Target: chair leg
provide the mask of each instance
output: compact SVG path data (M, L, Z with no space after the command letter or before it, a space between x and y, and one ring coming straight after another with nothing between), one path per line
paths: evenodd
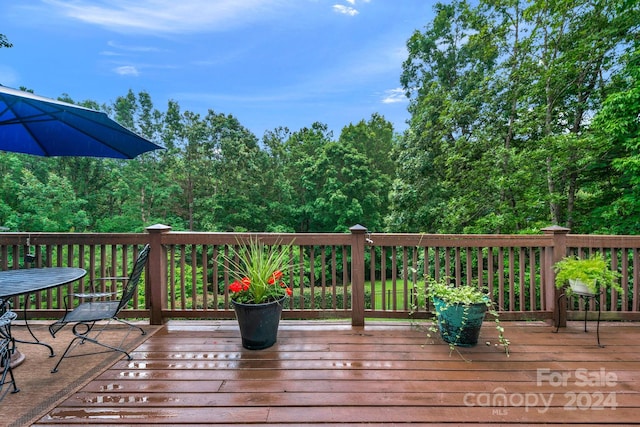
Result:
M58 360L55 366L54 367L51 371L51 373L55 373L58 372L58 368L63 359L65 358L71 349L74 343L79 339L78 337L74 337Z
M66 326L67 323L62 321L63 320L59 320L54 323L50 325L49 326L48 328L50 333L53 338L55 338L57 333Z
M56 373L60 364L65 357L69 357L68 354L74 346L75 341L80 341L80 344L84 344L87 341L105 348L109 350L123 353L129 361L133 357L124 349L106 344L89 337L83 336L75 336L71 341L60 358L59 359L54 367L51 371L51 373ZM94 352L90 354L95 354Z
M76 357L67 355L75 347L74 344L78 341L82 344L89 342L107 349L105 352L110 351L114 351L119 352L126 356L128 360L132 360L132 356L127 351L120 347L110 345L100 341L97 339L104 330L104 328L96 333L94 338L88 335L92 332L95 322L90 323L78 323L73 326L72 331L75 336L69 344L62 355L57 362L51 372L56 373L60 364L65 357ZM113 319L128 326L132 329L138 329L142 335L146 335L146 332L140 327L118 318ZM119 345L123 344L126 337L125 336ZM83 330L79 330L79 326L85 329ZM131 332L129 331L127 335Z
M141 335L146 335L146 331L139 326L131 323L125 320L119 318L115 318L113 319L128 326L133 329L138 329L141 333Z
M19 392L11 364L11 357L14 353L16 340L11 333L11 321L16 318L16 314L7 308L3 307L2 308L0 319L0 399L1 401L8 392L8 390L2 391L8 384L12 384L12 393L16 393ZM6 381L8 377L11 381Z
M2 368L2 374L0 378L0 399L1 401L8 392L8 390L1 392L5 385L11 384L13 389L10 393L16 393L20 391L18 387L10 364L11 362L11 352L7 347L3 351L2 359L0 365ZM10 379L10 381L7 381L7 375Z
M13 369L9 366L8 368L3 375L2 382L3 386L10 383L11 384L13 389L10 393L17 393L21 390L17 387L17 384L14 376ZM11 380L7 383L6 380L7 372Z

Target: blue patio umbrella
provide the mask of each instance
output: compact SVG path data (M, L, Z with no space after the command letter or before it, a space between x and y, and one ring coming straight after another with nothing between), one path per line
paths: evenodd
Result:
M133 158L142 153L163 148L125 128L102 112L8 88L0 85L0 150L43 156L78 156L119 158L124 159Z

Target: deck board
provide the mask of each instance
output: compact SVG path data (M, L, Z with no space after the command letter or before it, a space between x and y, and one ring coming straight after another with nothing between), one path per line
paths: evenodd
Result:
M282 321L277 345L269 349L254 351L242 349L236 324L231 321L195 322L176 321L168 324L132 352L133 361L121 360L53 409L35 425L45 426L90 424L97 425L269 425L346 426L362 424L384 426L403 424L438 425L482 424L517 425L571 425L640 424L640 323L602 323L600 334L605 348L597 348L594 329L584 333L582 322L571 322L556 335L553 328L541 322L504 322L507 337L512 341L510 358L494 345L495 335L490 323L484 326L478 346L450 354L447 346L438 341L430 343L424 331L402 322L370 323L363 329L338 322Z

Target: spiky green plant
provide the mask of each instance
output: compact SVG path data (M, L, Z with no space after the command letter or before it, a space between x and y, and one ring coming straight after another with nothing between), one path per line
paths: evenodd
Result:
M235 279L229 286L232 299L237 302L252 304L259 304L278 300L287 295L291 295L291 290L282 280L285 272L292 268L292 257L291 244L281 244L277 242L273 245L267 245L257 238L250 238L248 243L239 243L235 253L224 258L229 264L231 276Z

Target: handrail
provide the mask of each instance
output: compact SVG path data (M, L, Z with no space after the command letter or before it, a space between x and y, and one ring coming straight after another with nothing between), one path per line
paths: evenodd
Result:
M553 264L567 254L603 253L620 276L623 293L610 292L602 295L603 319L640 320L640 294L637 290L640 282L640 236L573 235L563 227L547 227L540 235L455 235L431 234L368 233L365 227L356 225L347 233L213 233L172 231L170 226L158 224L147 228L146 233L22 233L4 232L0 234L0 269L27 268L38 266L72 266L84 268L89 272L86 278L68 286L34 295L30 300L16 299L14 305L28 304L28 316L36 318L59 318L64 294L82 291L97 277L126 275L133 261L133 247L150 243L151 251L143 290L123 314L130 317L148 318L152 324L160 324L171 318L230 318L234 316L227 289L230 278L222 263L218 262L222 253L246 238L257 237L269 244L293 241L296 260L305 268L289 271L288 279L295 291L283 313L283 318L350 318L353 325L363 325L366 318L407 318L410 314L418 319L431 316L430 310L414 311L414 286L422 286L425 273L436 278L446 274L460 283L474 284L488 290L504 319L555 319L555 310L559 310L561 327L568 318L577 318L577 311L583 309L576 300L556 307L557 293L554 284ZM34 254L34 263L25 263L25 254ZM118 284L105 281L104 287L110 289Z

